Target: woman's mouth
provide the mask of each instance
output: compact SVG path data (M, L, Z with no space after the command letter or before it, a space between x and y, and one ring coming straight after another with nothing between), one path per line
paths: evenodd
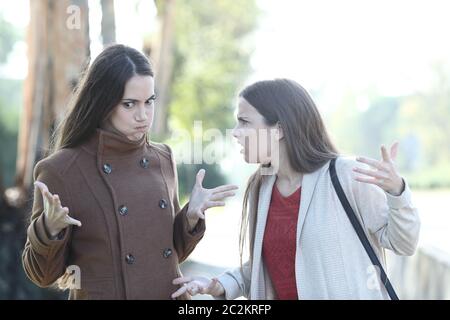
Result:
M140 131L143 130L147 130L148 126L146 125L143 126L135 127L135 129Z

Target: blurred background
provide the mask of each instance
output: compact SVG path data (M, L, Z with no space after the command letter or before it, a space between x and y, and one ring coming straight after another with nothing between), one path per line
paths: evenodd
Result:
M32 171L35 163L45 155L53 128L65 113L67 103L81 73L107 44L122 43L143 51L151 58L156 72L157 108L151 140L171 144L178 159L183 159L193 140L198 137L193 128L194 121L202 121L203 130L214 128L225 134L233 126L237 94L245 85L257 80L279 77L292 78L304 86L313 96L339 150L345 155L365 155L379 159L379 145L400 141L398 167L412 187L415 205L420 209L422 227L419 249L413 257L388 256L388 270L401 299L450 299L450 44L448 40L450 3L444 0L391 1L259 0L114 0L17 0L0 2L0 299L67 299L67 293L35 287L24 275L20 258L32 202ZM205 187L212 187L226 182L240 185L240 193L224 207L207 212L207 233L183 267L184 274L215 275L239 264L238 240L242 195L248 178L256 166L245 164L232 140L208 141L200 136L204 148L220 149L220 162L188 164L180 160L178 166L181 200L186 201L199 168L206 168Z

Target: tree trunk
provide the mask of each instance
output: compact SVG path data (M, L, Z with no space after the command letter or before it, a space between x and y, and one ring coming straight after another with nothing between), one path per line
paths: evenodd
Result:
M156 80L157 96L155 112L155 119L153 125L153 133L158 137L165 137L168 133L168 121L167 123L171 81L173 65L173 55L174 27L175 7L176 5L175 0L165 0L165 1L157 3L158 11L158 15L161 25L161 30L159 39L158 52L155 53L156 57Z
M44 156L49 147L49 140L56 121L61 119L72 91L78 80L81 71L88 61L89 53L89 40L88 9L87 0L30 0L30 24L28 30L28 74L24 87L24 107L19 131L18 152L16 167L16 186L23 190L27 189L31 185L33 168L37 160Z
M115 27L115 19L114 0L101 0L102 16L101 29L102 41L104 47L108 45L116 42Z

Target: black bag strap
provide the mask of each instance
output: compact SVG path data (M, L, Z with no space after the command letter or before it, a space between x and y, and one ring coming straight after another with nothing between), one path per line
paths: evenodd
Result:
M340 201L351 223L357 234L373 265L375 265L379 268L380 272L380 276L381 280L385 287L392 301L393 300L399 300L399 299L381 264L368 239L347 198L343 190L338 178L335 167L336 157L330 161L330 166L329 166L332 183Z

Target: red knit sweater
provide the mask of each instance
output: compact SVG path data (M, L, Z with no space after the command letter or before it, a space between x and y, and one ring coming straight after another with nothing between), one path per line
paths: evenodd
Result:
M283 197L274 184L265 230L263 244L263 258L275 290L278 299L283 300L298 300L296 285L295 268L296 240L297 222L300 203L301 187L288 197Z

